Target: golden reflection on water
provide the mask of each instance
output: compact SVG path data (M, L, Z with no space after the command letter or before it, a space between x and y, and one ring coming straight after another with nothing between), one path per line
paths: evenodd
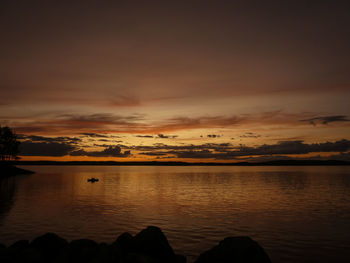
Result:
M276 262L301 262L301 255L316 253L312 246L324 247L322 257L326 260L328 254L333 253L341 257L350 257L349 252L340 254L341 244L350 239L350 234L343 229L350 228L350 169L346 167L153 167L99 167L91 166L79 167L75 166L59 167L49 166L45 167L30 167L36 174L30 176L16 177L12 183L16 189L12 190L8 210L0 210L0 242L8 244L18 239L31 239L38 235L48 231L57 233L68 239L88 237L100 241L111 242L121 233L127 231L134 234L147 225L157 225L163 229L175 250L188 256L190 261L203 250L209 248L224 237L232 235L248 235L260 242ZM99 178L99 182L93 183L86 182L89 177Z

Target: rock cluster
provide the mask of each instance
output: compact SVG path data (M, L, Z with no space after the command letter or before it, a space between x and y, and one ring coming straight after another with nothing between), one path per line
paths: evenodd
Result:
M248 237L243 236L241 237L230 237L226 238L222 241L218 245L207 251L201 254L195 262L196 263L232 263L243 263L247 262L252 263L269 263L271 262L268 256L264 250L259 244Z
M0 262L5 263L15 263L19 262L30 263L51 263L87 262L94 263L100 262L105 263L186 263L186 257L184 256L175 254L163 232L158 227L150 226L133 237L130 233L125 233L119 236L116 241L111 244L100 243L87 239L74 240L69 242L55 234L50 233L37 237L31 243L27 240L20 240L8 247L0 244ZM245 237L240 237L236 238L226 238L217 246L210 250L205 252L198 257L196 263L242 262L266 263L270 262L268 256L258 244L249 238Z

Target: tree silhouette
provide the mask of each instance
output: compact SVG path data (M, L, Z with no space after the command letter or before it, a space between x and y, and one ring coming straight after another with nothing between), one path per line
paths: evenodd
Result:
M17 139L17 135L8 127L7 126L3 127L0 126L0 160L3 161L7 161L12 159L16 159L17 155L19 152L19 147L20 143Z

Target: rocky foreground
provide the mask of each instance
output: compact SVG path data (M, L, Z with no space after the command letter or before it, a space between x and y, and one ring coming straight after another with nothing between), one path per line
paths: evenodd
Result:
M99 243L92 240L84 239L74 240L69 242L55 234L50 233L37 237L33 241L23 240L18 241L8 247L0 244L0 262L4 263L11 262L44 262L100 262L107 263L111 262L130 263L186 263L186 256L175 254L167 239L161 230L155 226L150 226L133 237L130 233L125 233L119 236L113 244ZM228 237L222 241L216 246L200 255L194 263L220 263L233 262L238 263L242 262L263 263L271 262L264 250L259 244L248 237Z

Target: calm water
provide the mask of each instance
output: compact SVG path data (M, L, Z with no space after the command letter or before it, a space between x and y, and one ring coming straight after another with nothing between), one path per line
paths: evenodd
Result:
M35 175L12 177L0 181L0 242L8 245L19 239L31 239L48 231L55 232L69 240L79 238L91 238L98 241L111 242L120 234L126 231L134 234L150 224L162 228L176 252L185 254L190 262L201 252L211 247L226 236L248 235L260 243L266 250L274 262L350 262L350 167L145 167L112 167L70 166L60 167L50 166L34 167L26 167L36 171ZM92 184L87 182L88 177L98 177L100 182Z

